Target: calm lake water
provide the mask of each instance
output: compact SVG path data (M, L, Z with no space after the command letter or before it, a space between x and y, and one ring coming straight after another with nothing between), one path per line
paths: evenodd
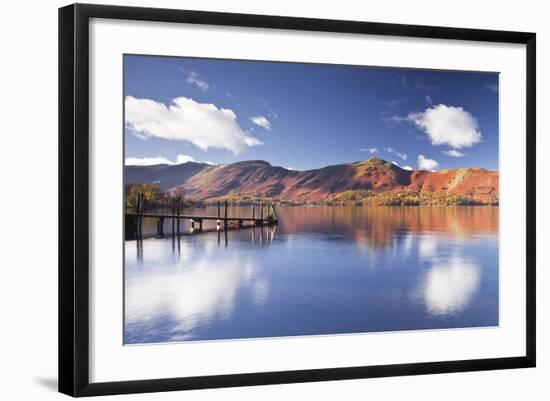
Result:
M278 207L279 226L221 232L212 232L182 236L178 242L169 235L171 223L165 222L166 237L125 242L125 343L129 344L195 340L208 340L408 330L494 326L499 324L498 249L498 207ZM250 216L250 208L229 208L229 215ZM185 210L186 214L216 214L216 208ZM183 222L182 232L189 233L189 222ZM213 222L204 226L204 230L216 228ZM151 220L145 230L155 227Z

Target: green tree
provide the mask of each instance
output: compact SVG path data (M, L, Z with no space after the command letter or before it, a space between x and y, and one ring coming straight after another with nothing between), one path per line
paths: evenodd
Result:
M134 209L136 205L137 199L138 194L143 194L146 205L156 207L162 205L167 199L165 193L163 192L158 184L127 184L125 187L125 199L127 208Z

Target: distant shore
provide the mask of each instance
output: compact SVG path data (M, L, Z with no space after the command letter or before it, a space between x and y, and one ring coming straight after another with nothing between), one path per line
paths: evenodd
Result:
M336 194L321 200L306 200L302 201L292 200L286 200L275 197L269 197L253 196L249 194L239 194L207 199L199 202L208 205L214 205L218 202L227 202L232 205L236 205L249 206L255 204L266 203L271 203L281 206L302 206L307 205L330 206L445 206L499 206L499 199L495 196L491 196L484 200L476 199L472 197L431 192L417 192L403 191L381 192L377 193L369 191L359 190Z

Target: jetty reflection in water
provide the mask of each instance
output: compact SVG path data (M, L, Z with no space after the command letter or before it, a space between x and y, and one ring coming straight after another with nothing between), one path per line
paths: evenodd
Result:
M206 232L174 238L169 235L163 237L125 242L125 342L129 344L191 340L227 339L425 329L474 327L498 325L498 207L279 207L279 226L225 231L206 226ZM182 232L190 233L189 222L183 222Z

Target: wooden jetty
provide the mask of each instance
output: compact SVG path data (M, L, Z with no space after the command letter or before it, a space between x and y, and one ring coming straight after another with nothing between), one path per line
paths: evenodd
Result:
M251 205L251 212L249 216L228 216L228 201L223 202L223 214L221 202L217 201L217 215L190 215L181 213L181 197L171 199L171 211L168 213L150 213L144 211L145 200L143 194L138 194L136 198L135 212L127 212L125 215L125 223L126 239L144 238L142 228L143 222L143 218L151 218L156 219L156 235L164 236L164 223L166 219L170 219L172 228L171 235L181 236L180 225L181 221L190 220L192 232L196 230L203 233L203 221L217 221L216 230L222 230L245 228L268 225L267 226L277 225L278 221L274 205L272 203L264 205L262 202L259 206L259 213L256 214L257 205Z

